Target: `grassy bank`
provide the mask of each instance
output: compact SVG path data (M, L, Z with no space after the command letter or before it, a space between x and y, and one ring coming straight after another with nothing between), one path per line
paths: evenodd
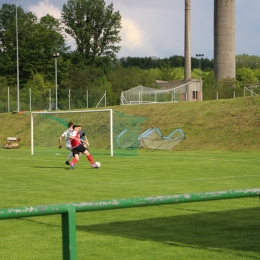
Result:
M139 116L147 118L142 125L141 132L151 127L158 127L164 136L167 136L177 128L181 128L186 135L186 139L174 148L173 151L195 151L199 150L204 151L258 151L259 147L257 140L260 138L260 120L259 116L260 112L260 96L247 97L223 100L196 102L175 103L123 106L108 107L126 114ZM21 147L28 148L30 145L30 113L15 114L11 113L1 113L0 118L1 128L0 139L3 144L7 136L19 136L21 139ZM97 130L95 127L95 117L90 121L93 122L91 129L87 129L90 138Z

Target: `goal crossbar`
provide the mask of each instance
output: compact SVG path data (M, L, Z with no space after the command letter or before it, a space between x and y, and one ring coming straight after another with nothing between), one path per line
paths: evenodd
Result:
M31 112L31 153L33 156L34 152L34 118L33 116L37 114L53 114L78 113L82 113L101 112L109 112L110 116L110 155L113 156L113 109L99 109L97 110L88 110L66 111L47 111L35 112Z

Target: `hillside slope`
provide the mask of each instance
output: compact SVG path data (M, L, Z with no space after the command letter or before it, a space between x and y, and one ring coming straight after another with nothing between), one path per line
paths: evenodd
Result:
M259 151L260 127L260 95L253 97L247 97L223 100L196 102L188 102L157 104L108 107L124 113L148 118L143 124L141 130L144 131L151 127L158 127L164 136L167 136L177 128L181 128L185 134L186 139L175 147L173 151L240 151ZM19 136L21 139L21 147L30 147L30 113L21 114L1 113L0 118L1 127L0 138L3 145L7 136Z

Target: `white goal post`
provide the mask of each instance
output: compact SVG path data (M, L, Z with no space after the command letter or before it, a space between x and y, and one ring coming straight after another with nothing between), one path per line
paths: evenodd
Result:
M110 155L113 156L113 109L102 109L98 110L86 110L68 111L51 111L31 112L31 153L33 156L34 152L34 117L32 117L36 114L49 114L47 115L54 114L63 114L68 113L66 114L73 113L84 113L105 112L109 112L110 118L110 128L109 126L110 132Z

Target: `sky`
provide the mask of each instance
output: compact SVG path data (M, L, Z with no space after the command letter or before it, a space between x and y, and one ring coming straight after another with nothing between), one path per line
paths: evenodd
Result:
M184 6L185 0L105 0L107 5L113 3L114 11L119 11L122 17L122 28L120 34L122 40L120 43L121 51L117 54L118 58L127 57L147 57L154 56L163 59L175 55L184 56ZM235 19L236 25L236 55L244 54L260 56L260 26L260 0L235 0L236 4L235 9L236 15ZM196 58L196 54L204 54L205 58L214 59L213 30L214 0L191 0L191 56ZM16 0L18 6L20 6L26 11L31 11L39 17L49 14L57 18L61 17L62 6L67 3L67 0ZM0 7L5 3L15 3L15 0L0 0ZM68 44L73 50L75 46L73 39L68 39Z

